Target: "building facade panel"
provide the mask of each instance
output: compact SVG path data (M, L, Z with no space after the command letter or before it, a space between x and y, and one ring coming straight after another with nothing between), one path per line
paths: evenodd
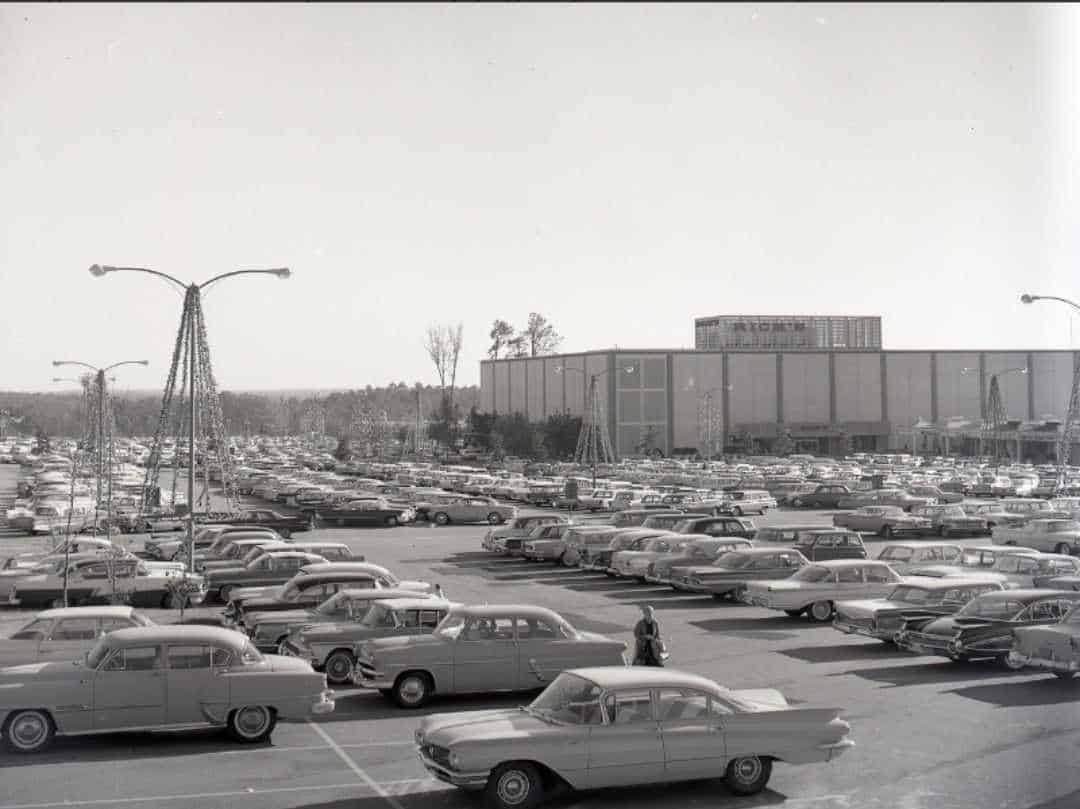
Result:
M1032 357L1032 366L1030 372L1033 378L1034 392L1034 419L1052 418L1063 421L1067 412L1073 373L1073 351L1055 351L1053 352L1035 352Z
M533 421L540 421L545 418L544 395L544 361L540 359L530 359L526 361L527 393L526 405L528 418Z
M986 352L984 356L984 370L986 378L985 396L989 397L991 379L997 375L1002 402L1007 418L1025 421L1029 419L1028 406L1028 381L1026 373L1021 373L1016 369L1027 369L1027 354L1016 352L1009 353L997 352Z
M565 391L566 410L572 415L579 416L583 415L584 409L584 400L585 382L584 371L585 367L583 355L564 356L558 366L564 369L561 374Z
M486 412L494 412L494 396L495 392L494 373L494 365L490 362L482 362L480 368L480 389L481 387L479 410Z
M495 384L495 391L493 412L507 414L511 412L510 393L510 371L511 361L497 361L493 363Z
M544 358L543 363L546 391L546 409L544 414L545 418L552 415L562 414L564 408L564 374L555 370L562 367L562 360L558 358Z
M834 359L836 394L836 415L838 422L883 422L882 405L881 355L877 352L856 353L837 352Z
M509 363L510 371L510 382L509 413L526 413L526 361L521 360Z
M768 353L755 354L741 353L728 353L730 418L729 434L748 430L755 433L757 426L775 423L777 410L776 355Z
M830 420L829 359L826 353L812 353L802 354L791 352L783 354L782 364L783 412L785 424L794 426L802 424L828 424Z
M680 352L673 355L673 397L674 447L695 447L704 451L706 438L710 435L708 423L711 419L711 433L714 447L718 446L724 433L722 402L723 376L723 355L719 353L694 353Z
M652 446L667 454L671 453L668 445L667 380L668 372L666 354L625 354L619 353L614 359L616 401L615 406L615 450L620 457L637 454Z
M903 433L921 420L930 422L933 414L931 375L931 353L886 352L886 403L888 420L894 433Z
M977 352L938 352L936 356L937 374L937 409L939 421L946 422L954 419L981 420L979 372L980 356Z

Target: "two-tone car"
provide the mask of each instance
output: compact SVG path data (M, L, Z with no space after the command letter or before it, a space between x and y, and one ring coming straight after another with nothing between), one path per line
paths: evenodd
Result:
M1003 590L1005 586L1000 580L974 575L969 577L930 578L908 577L887 596L879 599L863 599L837 602L833 627L842 633L876 639L888 643L895 643L895 637L907 620L930 619L955 613L974 598L985 593Z
M939 536L945 538L956 536L980 536L988 534L990 530L989 525L986 519L977 515L969 515L958 503L948 505L929 505L912 507L910 515L929 520L930 524L927 529L926 534Z
M558 523L549 525L541 525L534 528L522 545L521 554L524 558L535 561L560 562L566 550L566 544L564 536L571 524Z
M808 559L813 562L843 559L865 559L868 555L860 534L848 529L835 528L813 530L801 532L794 547Z
M754 548L747 544L743 546L733 545L730 551L720 555L711 565L676 568L673 572L671 584L676 590L712 595L717 598L737 598L748 582L786 579L810 562L798 551L784 548Z
M206 582L202 576L187 573L178 563L154 563L127 556L113 558L91 555L76 559L69 559L66 565L62 560L50 568L30 576L17 578L8 602L27 608L56 608L64 605L64 593L66 588L68 605L86 605L120 603L146 608L177 608L181 599L187 607L202 604L207 595ZM180 596L170 584L172 577L184 577L188 582L191 590Z
M1007 661L1012 668L1030 668L1047 671L1062 679L1072 679L1080 669L1080 611L1074 607L1057 623L1017 627L1012 631L1012 641Z
M430 636L377 639L363 643L358 649L354 681L361 686L376 689L403 708L419 708L436 695L535 690L551 682L562 670L584 666L625 666L626 643L576 629L559 614L541 607L525 605L487 605L462 607L452 611Z
M404 637L430 634L452 609L462 605L442 599L415 594L409 596L374 599L368 602L370 606L362 616L354 620L313 624L300 629L282 644L282 653L298 655L310 661L314 668L325 672L330 683L343 685L351 681L359 644L377 638Z
M897 646L916 654L941 656L956 661L993 660L1014 669L1023 665L1010 655L1014 631L1022 627L1054 624L1061 620L1080 599L1080 592L1070 591L1006 589L998 592L988 592L974 599L953 615L938 618L906 620L896 636Z
M580 566L584 560L591 557L593 552L608 548L612 539L617 535L620 530L608 525L575 525L569 527L562 537L566 546L560 562L567 567Z
M728 514L736 516L753 513L764 515L768 509L777 508L777 502L768 491L752 489L738 490L726 491L720 501L713 508L715 514Z
M517 510L515 506L504 505L489 497L472 497L459 499L446 503L429 505L425 511L427 518L439 525L478 523L486 523L492 525L500 525L517 516Z
M938 565L959 565L963 555L963 549L957 545L938 543L910 542L908 543L894 543L884 546L876 558L880 561L888 563L897 573L908 576L914 568Z
M208 597L227 604L233 591L242 587L262 587L283 584L293 577L301 567L328 562L325 558L311 553L292 551L272 551L262 555L244 567L226 567L207 571L206 578Z
M92 606L51 609L38 613L32 620L15 631L9 638L0 640L0 667L59 660L68 661L77 659L90 650L102 635L118 629L155 625L152 620L128 606Z
M636 550L655 537L670 535L674 532L665 529L655 528L634 527L616 529L611 533L601 535L594 543L582 545L577 564L580 569L587 571L603 572L611 577L611 560L615 553L625 550ZM606 547L603 543L604 538L608 539Z
M741 600L756 606L782 611L793 618L806 613L812 622L827 622L833 617L835 602L865 598L879 598L887 596L901 580L900 576L884 562L865 560L841 559L814 563L804 566L789 577L779 581L747 581L742 591Z
M669 554L652 561L647 569L645 580L650 583L659 584L673 584L672 578L683 574L686 569L710 565L722 555L731 551L752 546L751 541L740 538L710 537L691 538L690 535L682 535L691 541L678 552Z
M754 795L766 788L775 762L802 764L832 761L854 745L839 708L794 707L775 689L732 690L697 675L662 668L632 667L571 668L557 676L530 705L518 709L436 714L423 719L414 736L421 763L433 777L466 790L482 792L496 809L534 807L564 784L576 790L722 778L735 795Z
M333 711L335 705L324 676L315 672L307 662L291 658L261 655L244 635L224 628L186 625L141 627L115 630L103 636L87 654L73 661L43 662L0 669L0 735L10 751L27 754L45 750L56 736L220 728L238 742L253 743L268 741L278 720L304 720Z
M566 515L558 514L543 514L539 515L516 516L507 523L490 529L485 534L481 541L482 549L501 553L516 552L535 527L541 525L571 522Z
M931 520L909 514L898 506L884 505L869 505L850 512L842 512L832 516L834 526L848 529L852 531L876 534L886 538L903 535L921 536L931 529Z
M658 559L679 553L689 546L693 541L704 537L671 533L659 536L646 540L633 550L624 550L613 553L608 571L615 577L633 578L645 583L649 565ZM751 544L746 540L746 545Z

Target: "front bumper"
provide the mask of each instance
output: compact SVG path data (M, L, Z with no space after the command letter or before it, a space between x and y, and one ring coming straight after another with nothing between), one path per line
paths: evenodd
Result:
M879 630L874 626L849 622L839 619L834 619L833 623L833 627L839 631L844 633L882 640L892 640L895 632Z
M897 634L896 639L897 646L905 650L916 654L940 656L955 659L963 657L962 647L958 648L954 646L953 638L949 637L931 635L924 633L902 632Z
M335 710L335 702L332 691L326 690L320 694L319 698L311 707L311 713L314 715L321 715L331 713Z
M417 752L423 766L437 779L455 786L470 790L482 790L486 785L490 776L490 771L463 773L455 771L436 762L428 756L421 746Z
M1080 661L1075 659L1069 660L1061 660L1054 657L1044 657L1027 655L1012 649L1008 655L1008 662L1015 666L1022 666L1059 672L1075 672L1080 671Z

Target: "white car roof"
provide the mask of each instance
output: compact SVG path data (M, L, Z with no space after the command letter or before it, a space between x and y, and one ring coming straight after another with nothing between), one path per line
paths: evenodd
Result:
M57 608L45 610L37 614L34 618L55 618L78 617L90 618L107 617L130 617L134 611L133 607L120 605L122 606L92 606Z
M666 668L612 666L571 669L566 672L589 680L604 689L630 688L681 687L689 687L719 694L725 690L715 682L699 675Z

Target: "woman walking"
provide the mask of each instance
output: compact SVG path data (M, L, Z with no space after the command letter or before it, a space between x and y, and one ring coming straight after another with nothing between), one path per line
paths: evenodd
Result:
M642 617L634 627L635 647L634 665L662 667L667 656L661 639L659 623L656 619L654 610L651 605L641 605Z

